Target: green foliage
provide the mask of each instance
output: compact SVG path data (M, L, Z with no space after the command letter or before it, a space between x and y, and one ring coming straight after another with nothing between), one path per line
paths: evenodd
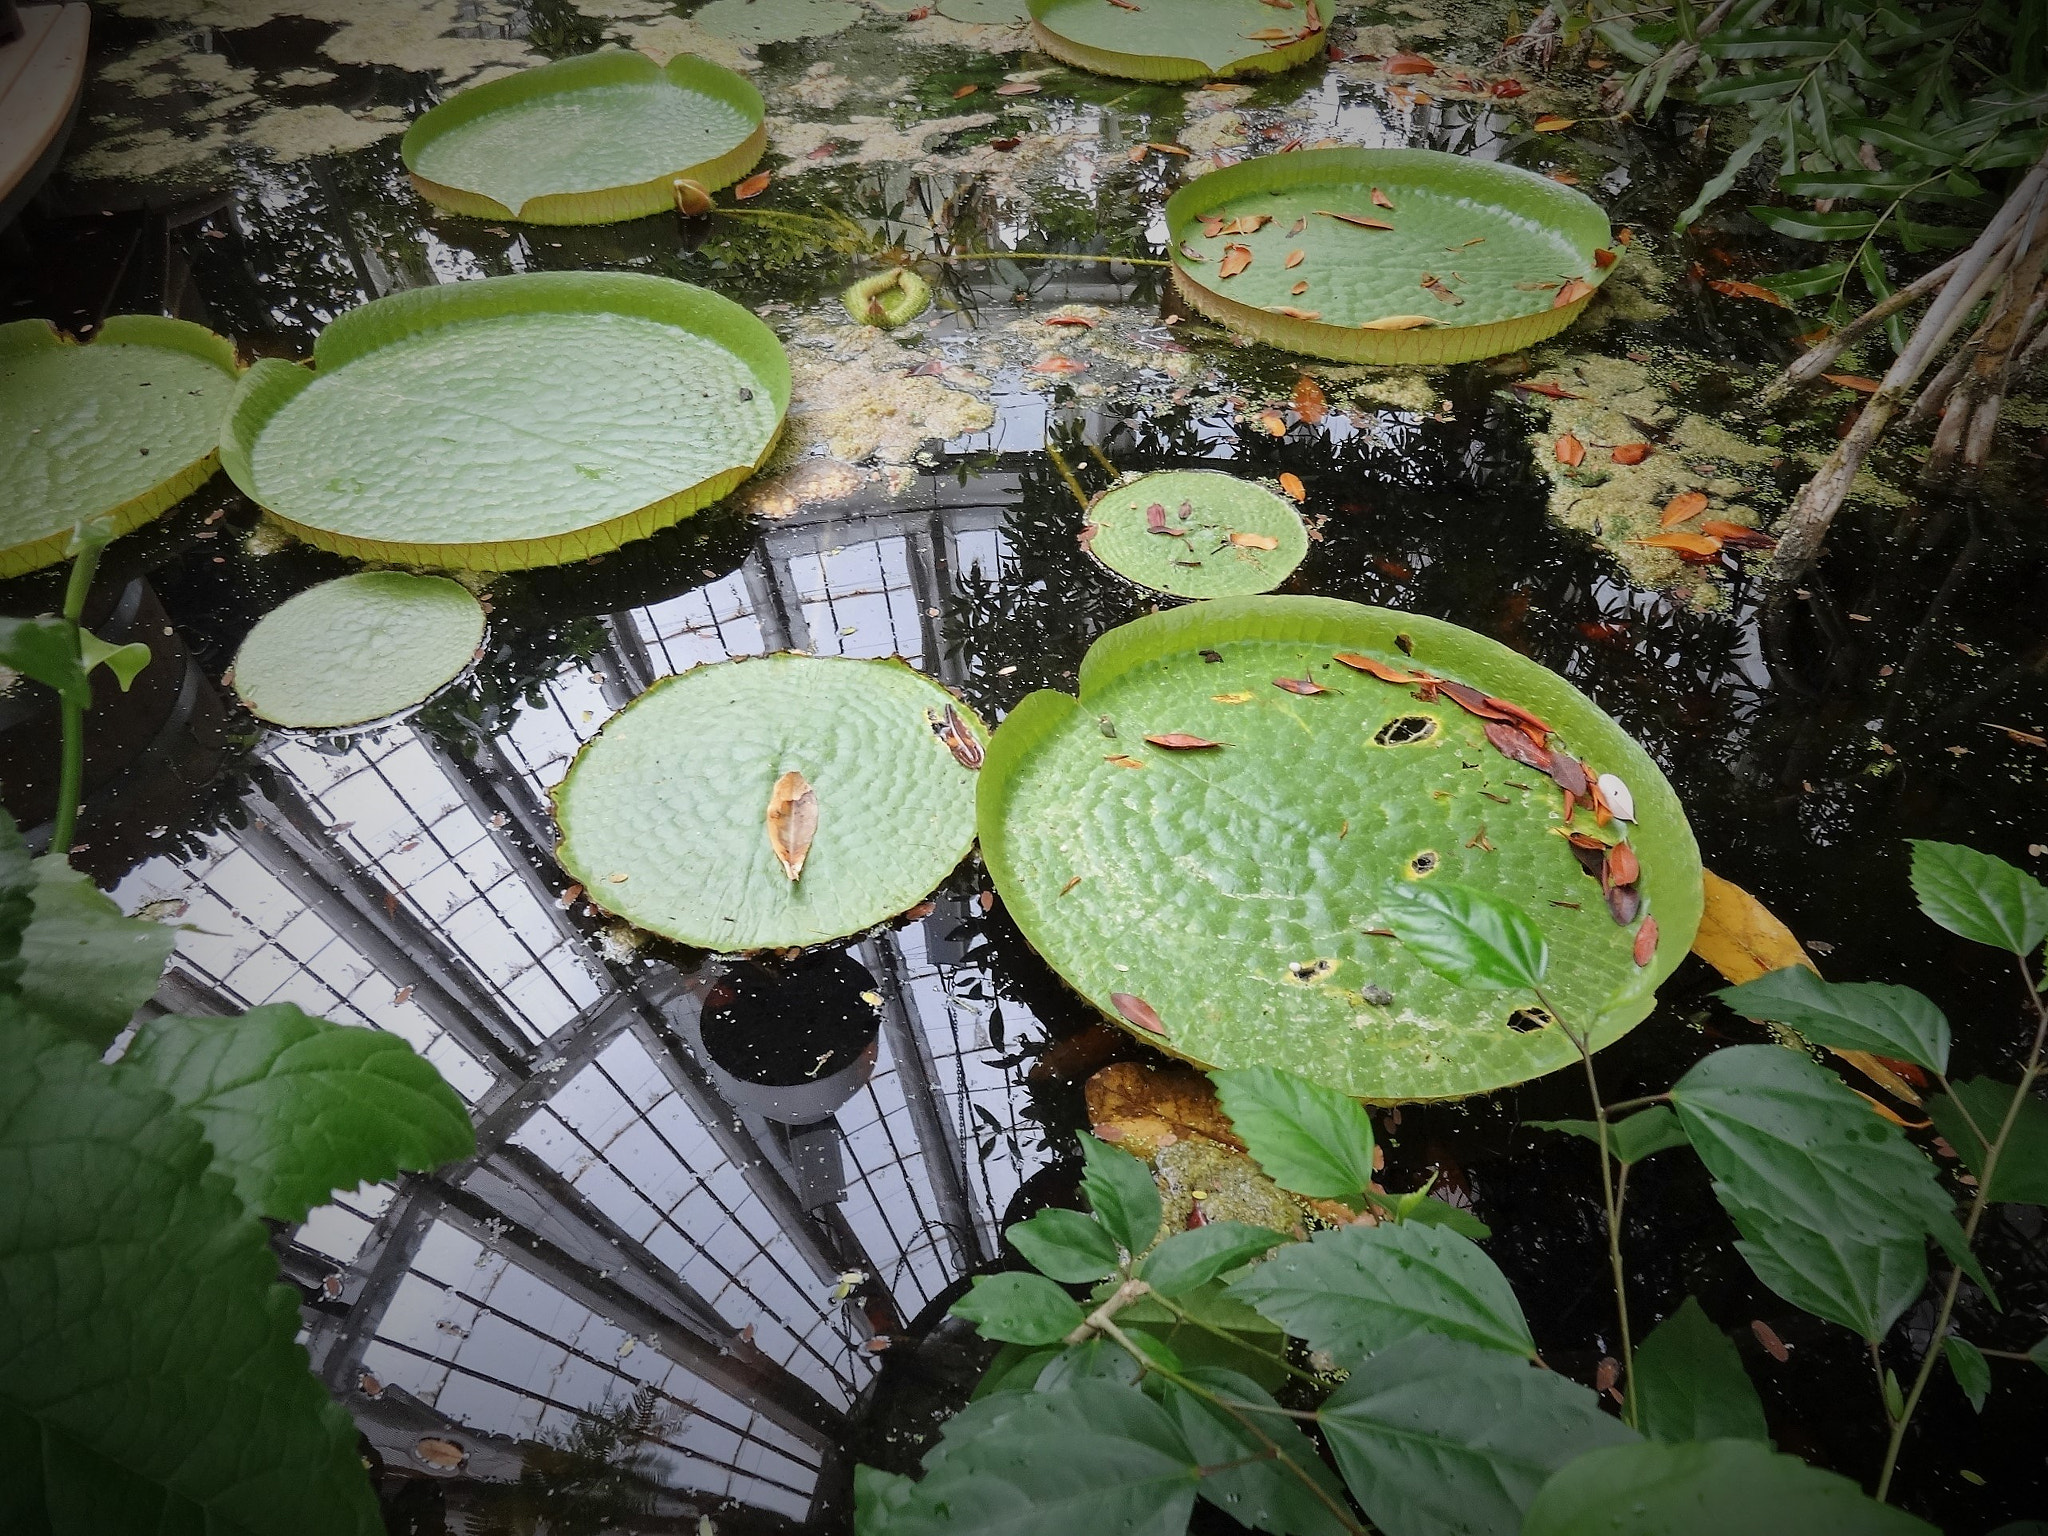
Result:
M1697 1301L1690 1297L1636 1348L1634 1385L1640 1427L1650 1439L1673 1443L1727 1439L1769 1441L1762 1405L1733 1344L1707 1317Z
M1074 1300L1049 1279L1021 1272L976 1277L968 1294L955 1303L949 1313L974 1323L983 1337L1027 1345L1049 1345L1061 1341L1084 1321L1084 1315Z
M236 1018L162 1018L143 1030L119 1069L145 1077L200 1123L214 1151L214 1167L232 1178L241 1201L263 1217L296 1223L333 1191L466 1157L476 1148L466 1108L433 1067L396 1035L311 1018L292 1004L271 1004Z
M1546 1482L1529 1511L1521 1536L1707 1536L1935 1536L1933 1526L1868 1499L1854 1483L1748 1440L1723 1439L1677 1446L1653 1441L1599 1450L1569 1465Z
M1308 1197L1356 1202L1373 1179L1374 1143L1371 1122L1363 1107L1348 1095L1268 1066L1219 1071L1212 1074L1222 1107L1252 1157L1280 1187Z
M175 933L161 924L125 918L115 904L59 857L52 854L34 861L33 920L19 938L22 968L12 1006L18 1015L44 1021L103 1051L152 993L175 944Z
M2001 859L1955 844L1918 840L1912 842L1912 884L1923 913L1940 926L1969 940L2024 956L2034 952L2048 933L2048 891L2039 880Z
M1331 1503L1342 1509L1342 1486L1323 1461L1314 1444L1260 1386L1234 1371L1211 1368L1187 1370L1185 1379L1244 1409L1237 1414L1172 1382L1156 1377L1147 1380L1200 1463L1211 1468L1239 1464L1201 1479L1201 1496L1253 1529L1281 1536L1337 1536L1345 1529L1332 1512Z
M1491 1236L1491 1229L1471 1213L1432 1196L1426 1189L1389 1196L1368 1190L1366 1199L1377 1212L1396 1222L1411 1222L1421 1225L1442 1226L1468 1239L1479 1241Z
M1936 1127L1974 1176L1983 1178L1988 1140L1996 1137L2012 1104L2016 1086L1987 1079L1972 1079L1953 1083L1953 1094L1936 1095L1928 1101L1927 1110ZM2020 1103L1987 1194L1990 1200L2048 1205L2048 1104L2030 1093Z
M1266 1228L1233 1221L1216 1221L1172 1235L1160 1243L1144 1261L1138 1273L1160 1296L1174 1297L1196 1289L1253 1260L1288 1239L1284 1234Z
M1505 900L1469 886L1438 882L1394 890L1385 898L1383 909L1398 938L1425 966L1462 986L1491 990L1538 989L1548 964L1548 946L1540 930L1522 911Z
M1715 1179L1714 1191L1744 1236L1737 1247L1763 1282L1791 1303L1878 1340L1919 1294L1926 1277L1925 1238L1931 1235L1954 1255L1963 1252L1962 1235L1928 1160L1853 1093L1801 1053L1771 1044L1718 1050L1688 1072L1671 1091L1688 1138Z
M1924 995L1910 988L1872 983L1829 983L1804 966L1789 966L1720 992L1718 996L1746 1017L1786 1024L1814 1043L1835 1048L1868 1052L1913 1063L1934 1072L1946 1071L1950 1044L1950 1025L1940 1010Z
M1957 1335L1951 1334L1944 1343L1944 1354L1959 1386L1977 1412L1981 1413L1991 1385L1989 1362L1978 1347Z
M1118 1246L1096 1219L1082 1213L1063 1209L1049 1209L1008 1227L1004 1235L1027 1261L1042 1273L1061 1283L1076 1284L1100 1279L1116 1270L1119 1260Z
M1162 1218L1161 1201L1149 1167L1136 1157L1083 1132L1079 1138L1086 1159L1081 1189L1095 1215L1115 1241L1134 1256L1150 1248L1159 1231Z
M1609 1152L1621 1163L1634 1163L1659 1151L1685 1146L1687 1139L1684 1128L1674 1111L1666 1106L1656 1105L1608 1123ZM1529 1121L1534 1128L1555 1130L1596 1142L1600 1140L1598 1122L1587 1120Z

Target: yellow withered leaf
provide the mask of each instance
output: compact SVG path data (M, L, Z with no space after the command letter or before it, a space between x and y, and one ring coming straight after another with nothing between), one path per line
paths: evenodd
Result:
M803 774L790 769L779 777L773 788L766 812L766 827L771 847L789 880L794 882L799 879L817 830L818 810L815 792Z

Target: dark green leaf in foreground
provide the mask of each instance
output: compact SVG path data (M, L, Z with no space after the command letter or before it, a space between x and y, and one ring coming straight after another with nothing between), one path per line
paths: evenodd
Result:
M84 709L91 704L91 690L85 665L81 659L78 628L68 618L46 615L32 618L0 617L0 663L54 689L63 700Z
M1520 1536L1805 1536L1939 1536L1931 1525L1869 1499L1849 1480L1747 1440L1722 1440L1699 1444L1676 1445L1648 1442L1599 1450L1563 1468L1541 1489Z
M1912 988L1874 983L1829 983L1804 966L1788 966L1719 992L1721 999L1745 1017L1785 1024L1815 1043L1838 1049L1863 1051L1910 1062L1935 1072L1946 1071L1951 1038L1948 1022L1933 1002Z
M234 1018L162 1018L140 1029L120 1068L146 1077L198 1120L215 1152L214 1168L232 1178L244 1203L263 1216L296 1223L334 1191L455 1160L474 1152L474 1134L464 1105L431 1065L398 1036L380 1030L343 1026L308 1016L292 1004L271 1004Z
M23 936L33 917L36 870L11 816L0 807L0 998L17 993L25 964L22 951Z
M1302 1481L1305 1474L1340 1508L1347 1507L1342 1485L1324 1462L1312 1441L1261 1387L1233 1370L1192 1368L1184 1375L1240 1409L1240 1415L1156 1377L1159 1401L1185 1437L1196 1460L1206 1468L1246 1463L1202 1478L1200 1495L1248 1527L1278 1536L1342 1536L1345 1528L1325 1501ZM1282 1455L1298 1472L1281 1463Z
M1977 1346L1955 1334L1951 1334L1945 1339L1944 1352L1958 1385L1970 1402L1974 1410L1981 1413L1992 1384L1989 1362Z
M1056 1281L1073 1285L1103 1278L1116 1269L1120 1257L1117 1245L1099 1221L1081 1212L1054 1207L1006 1228L1005 1237L1033 1267Z
M1923 913L1940 926L1967 939L2022 955L2030 954L2048 933L2048 890L2037 879L2005 861L1958 844L1921 840L1912 840L1912 884Z
M1769 1442L1763 1408L1734 1345L1707 1317L1695 1299L1688 1297L1676 1312L1659 1324L1636 1349L1634 1389L1641 1430L1652 1439L1669 1442L1741 1439Z
M83 875L52 854L35 860L34 917L21 941L20 1003L29 1012L103 1051L154 992L176 941L173 930L158 923L128 918Z
M1081 1192L1108 1233L1134 1256L1149 1248L1157 1235L1162 1219L1162 1203L1150 1168L1139 1159L1084 1132L1078 1136L1086 1159Z
M1053 1282L1035 1274L1005 1273L976 1277L968 1294L955 1303L949 1313L975 1323L983 1338L1030 1345L1044 1345L1057 1343L1085 1320L1079 1305Z
M1200 1287L1289 1240L1286 1235L1271 1229L1234 1221L1214 1221L1167 1237L1142 1264L1141 1276L1158 1294L1175 1297Z
M1281 1188L1310 1197L1354 1202L1373 1180L1374 1133L1367 1112L1355 1098L1269 1066L1211 1072L1223 1109L1251 1155Z
M1384 1536L1436 1536L1453 1531L1469 1536L1515 1536L1537 1492L1554 1472L1587 1452L1636 1439L1633 1431L1601 1410L1595 1394L1553 1372L1459 1340L1423 1334L1390 1345L1335 1393L1318 1415L1321 1427L1353 1496Z
M0 1402L135 1478L155 1483L256 1536L368 1536L382 1527L355 1451L355 1429L307 1369L293 1293L278 1285L266 1230L207 1166L210 1155L197 1124L136 1078L104 1069L91 1051L37 1022L0 1025L10 1070L0 1076L0 1296ZM49 1488L51 1500L71 1500L71 1491Z
M1945 1094L1933 1096L1926 1106L1931 1120L1974 1176L1982 1179L1988 1139L1998 1136L2017 1086L1988 1079L1970 1079L1953 1083L1954 1097ZM2022 1104L2002 1149L1990 1193L1992 1200L2048 1205L2048 1103L2031 1094Z
M1428 968L1463 986L1493 990L1534 989L1541 984L1548 961L1547 943L1539 929L1523 912L1505 900L1469 886L1440 882L1424 886L1399 888L1389 893L1382 903L1383 915L1402 943Z
M1738 1249L1763 1282L1793 1305L1879 1340L1919 1294L1926 1281L1925 1237L1932 1236L1958 1261L1968 1260L1962 1234L1928 1159L1855 1095L1801 1052L1774 1045L1748 1045L1717 1050L1689 1071L1671 1091L1688 1137L1713 1176L1715 1192L1743 1235Z
M1608 1123L1608 1147L1616 1158L1625 1163L1637 1162L1659 1151L1686 1145L1687 1137L1675 1113L1668 1106L1656 1105ZM1588 1120L1529 1121L1532 1126L1582 1137L1597 1144L1599 1133L1597 1122Z
M1532 1360L1536 1351L1522 1312L1503 1274L1483 1252L1464 1238L1441 1227L1403 1223L1322 1231L1307 1243L1291 1245L1230 1286L1230 1294L1350 1368L1414 1333L1435 1333Z

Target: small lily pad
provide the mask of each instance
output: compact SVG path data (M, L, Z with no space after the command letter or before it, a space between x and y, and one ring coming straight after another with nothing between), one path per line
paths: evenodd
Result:
M366 304L330 324L315 343L315 371L267 358L246 373L222 431L222 461L237 485L301 537L322 548L369 560L457 569L506 570L586 558L648 535L711 503L752 474L774 444L789 397L789 365L775 334L747 309L706 289L646 274L566 272L500 277L405 291Z
M0 326L0 464L6 465L0 501L0 577L16 576L63 560L75 524L109 514L117 536L160 516L210 477L216 468L221 418L238 373L230 341L194 324L152 316L116 316L107 320L89 344L79 345L44 320L23 320Z
M1102 0L1028 0L1034 39L1048 54L1078 68L1120 78L1167 82L1280 72L1322 54L1327 38L1319 3L1326 8L1335 0L1303 0L1300 8L1281 9L1258 0L1137 0L1128 4Z
M1027 0L938 0L936 8L939 14L952 20L973 24L1020 25L1029 19Z
M740 178L757 162L765 146L764 106L758 91L740 75L692 55L678 55L663 67L635 50L608 50L558 61L462 91L423 114L406 133L400 151L419 193L441 208L469 216L556 225L602 224L660 213L674 205L673 181L685 177L712 191Z
M976 773L984 727L940 685L900 662L778 655L703 666L660 682L613 718L579 754L553 793L561 840L557 857L594 903L642 928L694 946L720 951L806 946L862 931L904 910L934 889L966 854L973 840ZM791 822L803 821L801 853L792 847Z
M1214 471L1169 471L1139 476L1100 495L1089 510L1088 521L1096 527L1087 547L1104 565L1142 586L1181 597L1208 598L1268 592L1285 580L1306 556L1308 541L1302 520L1290 501L1252 482Z
M776 43L835 34L853 26L862 16L861 8L844 0L712 0L690 18L707 32L748 44Z
M1545 993L1596 1049L1617 1039L1649 1012L1658 983L1684 959L1702 909L1698 850L1677 798L1647 753L1564 679L1487 638L1436 620L1317 597L1224 597L1145 617L1098 638L1079 671L1079 698L1045 690L1026 696L995 733L980 780L980 850L1011 917L1039 953L1079 992L1146 1043L1207 1067L1276 1066L1369 1100L1434 1100L1487 1091L1572 1065L1578 1051L1530 995L1460 987L1435 973L1391 934L1389 894L1439 882L1473 886L1516 903L1542 931L1551 953ZM1497 714L1503 700L1547 722L1558 758L1616 775L1631 789L1637 823L1600 826L1581 802L1570 827L1599 849L1626 836L1633 856L1629 922L1619 922L1566 831L1561 787L1488 736L1501 725L1459 704L1453 690ZM1200 750L1162 748L1157 740L1186 732L1218 745ZM1638 964L1635 947L1652 914L1657 921Z
M1199 177L1176 192L1165 206L1175 283L1190 305L1242 335L1314 356L1378 364L1450 363L1519 350L1557 333L1578 317L1612 267L1603 265L1612 233L1606 215L1585 195L1518 167L1430 150L1329 149L1262 156Z
M888 329L907 323L923 313L931 301L931 289L925 279L909 269L899 267L855 282L842 292L842 304L854 320Z
M343 728L380 720L423 702L469 667L486 630L483 608L467 588L448 578L376 570L343 577L304 590L261 619L246 636L234 662L233 683L240 700L255 716L281 726L309 729Z

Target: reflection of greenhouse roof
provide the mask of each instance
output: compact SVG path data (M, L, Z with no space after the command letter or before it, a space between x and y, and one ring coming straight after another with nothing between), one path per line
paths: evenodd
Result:
M410 1452L423 1433L457 1439L477 1485L508 1486L577 1426L649 1389L652 1454L637 1464L670 1516L734 1505L801 1522L826 1488L849 1413L879 1367L878 1343L994 1250L996 1222L1031 1166L1014 1136L1022 1085L990 1058L987 973L959 957L957 908L849 947L883 1001L876 1069L827 1122L785 1127L727 1103L689 1044L701 997L717 978L608 955L597 923L562 898L542 796L608 714L657 677L703 662L780 647L861 656L897 654L946 676L940 576L1002 557L994 509L973 507L825 523L796 519L771 529L738 571L679 596L609 616L599 652L564 667L499 720L472 760L412 722L336 743L273 740L248 829L215 836L198 856L145 863L117 893L129 905L182 902L179 955L158 1001L176 1012L226 1011L284 999L343 1022L396 1031L427 1055L472 1106L478 1157L430 1176L357 1191L313 1212L295 1234L286 1269L306 1294L309 1352L385 1459L433 1476Z

